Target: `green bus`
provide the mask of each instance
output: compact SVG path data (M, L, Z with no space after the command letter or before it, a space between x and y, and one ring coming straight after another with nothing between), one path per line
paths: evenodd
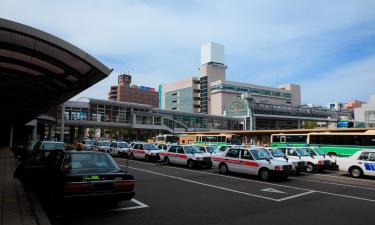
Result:
M206 145L218 145L216 146L232 144L233 145L239 145L242 143L241 139L239 135L227 134L212 135L200 134L196 134L192 135L180 136L179 139L180 144L187 144Z
M323 151L327 154L331 155L348 156L352 155L359 150L364 149L375 149L375 131L367 131L363 133L358 133L334 132L310 133L301 135L291 134L280 134L271 135L271 146L276 147L284 146L289 145L298 147L307 145L319 147ZM278 135L282 135L283 137L278 138ZM305 142L303 143L304 138Z

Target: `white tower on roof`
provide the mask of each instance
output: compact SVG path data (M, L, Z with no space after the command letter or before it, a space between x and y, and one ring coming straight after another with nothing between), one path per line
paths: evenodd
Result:
M209 42L201 47L201 66L208 63L212 63L225 64L224 61L224 45L212 42Z

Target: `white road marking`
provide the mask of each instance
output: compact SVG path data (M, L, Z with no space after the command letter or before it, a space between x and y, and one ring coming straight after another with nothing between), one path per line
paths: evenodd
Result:
M279 202L287 200L294 198L295 198L309 194L316 192L314 191L310 191L306 192L290 196L284 198L278 199Z
M281 191L271 188L264 188L266 189L261 189L260 191L273 193L286 194L286 192Z
M350 187L355 188L368 190L375 191L375 188L366 187L354 185L338 183L325 181L310 179L303 178L291 177L290 179L296 180L300 180L312 182L328 184L339 186Z
M94 211L94 213L104 214L105 213L112 212L116 212L130 210L145 208L148 208L149 206L133 198L133 199L129 200L133 202L138 205L136 206L131 206L122 208L118 208L112 209L102 210ZM78 214L70 213L72 214L67 214L57 215L56 218L61 218L75 216Z
M360 197L353 196L340 194L315 190L303 188L296 187L271 183L260 181L246 179L219 174L205 172L201 171L186 169L175 167L168 166L164 166L164 167L169 168L184 170L197 173L201 173L214 176L219 176L228 178L233 179L241 180L249 182L266 184L269 185L277 186L294 189L299 190L304 190L308 192L314 193L318 193L335 196L365 201L371 202L375 202L375 200L373 199L364 198ZM149 164L151 163L139 162L145 164ZM119 166L126 167L122 165L121 165ZM136 161L134 162L138 162L140 161Z
M191 180L183 178L165 174L152 171L148 170L141 169L129 166L129 168L141 171L158 175L171 178L180 180L200 185L218 189L236 193L239 194L265 199L274 201L279 202L300 196L301 194L290 196L289 197L291 198L287 198L277 199L268 197L260 195L253 194L236 190L219 186L209 184ZM303 193L303 195L309 194L314 192L313 191Z
M345 179L354 181L369 182L375 183L375 180L370 180L362 179L347 177L338 176L323 174L312 174L312 176L323 176L337 178L341 179ZM342 174L347 174L349 173L342 172Z
M139 206L135 206L120 208L107 210L104 212L115 212L120 211L131 210L143 208L148 208L149 206L135 199L131 199L131 201L137 204Z

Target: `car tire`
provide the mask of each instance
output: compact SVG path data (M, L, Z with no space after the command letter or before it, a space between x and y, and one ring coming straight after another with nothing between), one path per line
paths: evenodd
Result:
M135 160L135 158L133 153L130 154L130 159Z
M313 163L309 162L308 164L307 162L306 172L311 173L313 173L315 171L315 167Z
M150 156L149 155L145 155L145 160L146 162L150 162Z
M168 157L165 157L164 160L164 164L166 165L170 165L170 162Z
M354 178L359 178L363 176L363 170L360 168L356 166L352 167L351 167L349 171L350 176L352 176Z
M195 164L193 160L188 160L187 163L188 168L192 169L195 168Z
M268 169L264 168L260 170L258 175L260 179L264 181L268 181L270 178L270 173Z
M223 163L219 165L219 170L221 174L225 174L229 172L228 168L226 164Z

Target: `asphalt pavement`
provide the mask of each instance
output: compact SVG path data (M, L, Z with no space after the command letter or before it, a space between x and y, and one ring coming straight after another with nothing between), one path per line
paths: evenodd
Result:
M60 212L52 222L54 224L81 224L99 225L126 224L148 224L163 225L174 224L183 225L216 224L220 225L229 224L256 224L289 225L330 224L351 225L372 224L375 219L375 179L370 178L362 179L355 179L348 176L344 173L330 171L323 174L303 174L299 176L292 176L286 181L276 180L269 182L260 181L256 176L235 174L223 175L219 174L217 169L196 169L192 170L182 166L167 166L160 163L149 163L129 160L127 171L136 177L136 197L131 201L122 203L116 208L105 208L93 205L80 210L72 210L65 212ZM117 159L118 164L125 170L126 159Z

